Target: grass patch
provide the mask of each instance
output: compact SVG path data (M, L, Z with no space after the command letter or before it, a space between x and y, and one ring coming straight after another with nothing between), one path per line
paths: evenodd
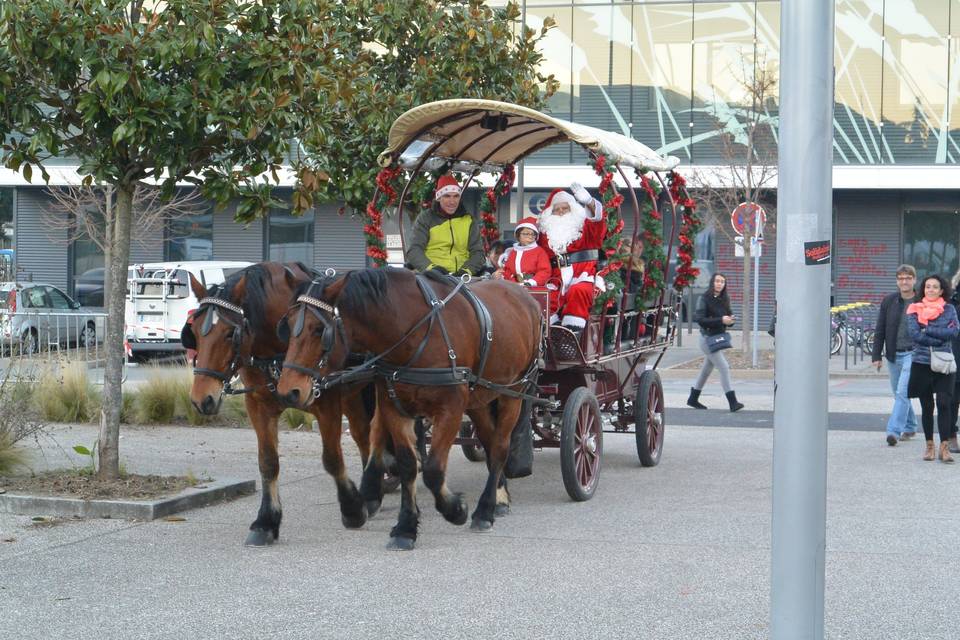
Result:
M41 375L33 394L36 408L43 419L56 422L90 422L98 412L101 404L100 395L89 380L86 365L76 363L64 367L57 373L48 371Z
M289 429L300 429L304 427L308 429L311 427L313 419L313 415L307 412L298 409L288 408L282 413L281 418L287 425Z
M175 370L164 370L157 367L151 367L147 375L146 381L140 385L136 393L133 412L135 421L140 424L172 424L177 411L178 399L182 392L182 372Z

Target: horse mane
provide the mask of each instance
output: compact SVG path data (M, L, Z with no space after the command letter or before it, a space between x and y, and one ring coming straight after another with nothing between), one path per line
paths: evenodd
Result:
M247 267L228 276L223 284L213 285L208 291L208 297L216 298L227 301L237 303L234 299L235 290L240 280L245 278L245 294L241 306L243 308L245 317L251 320L256 319L263 323L266 317L268 289L272 287L270 274L265 265L258 263Z
M336 300L337 307L349 313L361 313L366 310L368 306L378 306L386 302L388 293L388 274L396 270L381 268L367 268L348 272L344 277L345 281ZM296 287L292 299L296 300L299 296L304 295L326 298L326 291L328 287L338 280L338 276L332 276L319 275L316 279L302 283Z

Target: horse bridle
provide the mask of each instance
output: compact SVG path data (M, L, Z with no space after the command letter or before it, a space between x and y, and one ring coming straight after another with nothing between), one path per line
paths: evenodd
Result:
M223 384L223 392L228 395L233 393L231 381L236 375L238 370L242 365L241 348L244 330L248 327L248 321L245 316L244 310L240 306L219 298L206 297L199 301L198 312L206 307L210 309L201 324L200 335L206 336L212 329L215 319L215 314L228 324L233 327L231 341L234 353L233 358L226 373L213 369L198 367L194 366L193 371L194 375L202 375L220 380ZM238 321L219 311L222 309L240 317Z
M322 285L329 278L317 279L312 281L306 293L297 297L294 305L288 310L288 314L296 308L296 318L290 334L295 337L299 337L302 333L305 322L305 316L307 311L313 314L324 327L321 337L322 354L317 364L313 368L291 363L284 362L282 368L293 370L311 377L314 381L313 395L318 398L320 391L320 382L324 377L321 371L326 365L330 353L334 346L338 334L345 346L347 342L343 322L338 308L313 295L315 287ZM286 316L281 322L289 321Z

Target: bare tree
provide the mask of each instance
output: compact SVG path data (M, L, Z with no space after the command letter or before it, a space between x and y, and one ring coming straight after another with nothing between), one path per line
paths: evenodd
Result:
M714 168L697 170L690 181L705 217L705 222L721 232L732 245L737 235L727 223L732 212L743 202L761 205L766 213L766 232L768 236L775 227L776 210L772 190L775 186L777 173L776 116L771 114L775 107L778 76L775 67L757 56L755 48L753 59L746 57L739 78L748 104L736 107L715 101L707 110L715 119L717 127L715 138L720 146L721 164ZM742 349L745 355L750 356L752 347L752 325L751 246L750 239L756 232L754 215L745 215L743 227L743 284L741 314L743 333Z
M47 229L64 232L58 235L54 241L69 244L81 240L91 240L104 254L106 259L109 254L115 203L115 189L111 185L52 186L46 190L54 201L54 206L43 214L42 222ZM154 242L156 238L171 222L186 219L206 212L209 205L197 189L180 190L169 201L163 197L159 188L141 184L136 185L133 196L133 215L131 240L145 247Z

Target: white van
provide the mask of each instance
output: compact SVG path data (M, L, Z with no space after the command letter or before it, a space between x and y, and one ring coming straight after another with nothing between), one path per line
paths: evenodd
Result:
M128 347L128 355L133 359L143 358L151 354L172 354L184 351L180 339L180 332L190 314L198 308L198 301L190 285L190 274L207 288L224 282L227 277L253 263L236 261L186 261L138 264L131 266L128 271L128 285L125 309L125 337Z

